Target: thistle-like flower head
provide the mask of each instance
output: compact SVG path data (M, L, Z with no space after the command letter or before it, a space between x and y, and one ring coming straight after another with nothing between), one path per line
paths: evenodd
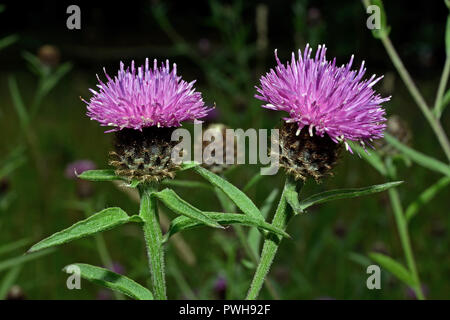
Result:
M348 151L352 152L346 140L356 141L364 145L374 139L382 138L385 125L385 110L381 107L382 103L388 101L391 97L381 98L372 88L382 77L373 76L368 79L362 80L366 70L363 62L358 70L352 70L353 56L347 64L340 67L336 67L336 58L331 61L326 61L326 47L319 45L314 58L311 58L312 49L307 45L303 53L299 50L297 60L293 52L291 61L286 66L279 61L276 50L275 53L277 66L260 79L260 87L256 87L258 93L255 97L267 103L263 107L274 110L287 112L289 116L283 119L288 123L298 123L297 136L305 126L311 136L315 134L322 137L326 134L336 143L344 142Z
M188 83L178 76L175 63L170 71L169 61L159 67L156 58L152 69L149 65L149 60L146 58L145 65L135 68L134 60L131 64L131 68L125 68L121 61L117 76L112 78L104 71L107 80L106 84L98 78L98 91L90 89L93 95L88 102L83 100L87 105L87 114L92 120L96 120L103 126L110 126L115 127L107 132L123 130L125 128L139 130L148 127L179 127L183 121L195 120L206 116L209 110L204 104L201 93L196 91L194 87L195 80Z

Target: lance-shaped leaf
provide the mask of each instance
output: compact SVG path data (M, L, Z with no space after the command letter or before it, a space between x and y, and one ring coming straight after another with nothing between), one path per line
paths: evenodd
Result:
M188 217L200 223L205 224L211 227L219 228L223 228L222 226L202 212L202 211L196 208L184 200L179 197L173 190L167 188L161 191L153 193L152 196L154 196L166 205L170 209L174 212L181 215Z
M357 143L350 141L348 141L348 143L353 150L356 151L357 154L364 159L371 165L381 174L385 177L387 175L387 171L381 158L375 151L370 151L366 149L366 150Z
M0 300L4 300L6 297L11 287L13 286L17 279L19 275L22 268L22 267L23 266L19 265L15 267L10 269L2 279L0 282Z
M398 181L392 182L362 188L340 189L332 190L320 193L312 196L300 202L300 208L302 211L309 207L313 205L335 200L349 198L353 198L365 195L381 192L393 187L400 185L404 181Z
M379 264L381 267L385 269L391 273L397 278L406 284L413 287L416 286L416 282L410 272L402 265L390 257L380 253L370 253L369 256L372 260Z
M253 218L258 219L263 219L261 213L254 203L240 190L236 187L224 179L206 169L199 166L192 168L204 178L212 184L224 192L236 205L243 213Z
M0 262L0 272L1 272L7 269L18 266L46 255L52 252L54 252L54 249L50 249L43 251L34 253L26 255L21 254L21 255L1 261Z
M299 201L299 198L298 191L300 183L296 183L295 181L291 181L291 183L287 183L284 192L284 197L285 197L288 204L290 205L296 215L297 214L304 212L303 211L302 207Z
M195 167L199 166L199 163L192 161L186 161L188 162L184 162L181 164L181 168L177 171L183 171L191 169Z
M17 241L5 244L1 246L0 247L0 255L6 254L10 252L20 248L29 244L30 244L31 241L29 239L25 238L24 238Z
M29 249L28 253L59 245L78 239L98 233L129 222L139 222L139 217L135 216L131 217L126 214L128 213L117 207L105 209L95 214L84 220L78 222L68 228L54 234L36 244Z
M80 263L76 263L65 267L63 270L64 272L73 273L78 269L82 278L94 283L124 294L134 299L141 300L153 300L153 295L150 290L149 290L138 283L124 276L100 267Z
M85 171L78 175L78 178L90 181L108 181L119 180L123 180L123 179L115 174L114 170L110 169L101 169L99 170L89 170Z
M380 39L384 38L388 36L390 32L390 27L387 23L387 19L382 0L373 0L369 1L364 1L365 6L368 7L367 13L373 15L375 19L380 19L379 24L379 28L376 28L372 29L372 33L375 38ZM373 6L375 6L375 10L374 8Z
M206 183L197 181L185 180L176 180L166 179L161 182L162 185L170 187L177 187L190 188L194 188L213 189L212 186Z
M450 177L445 176L447 177L443 177L434 184L425 190L417 197L415 201L410 204L405 212L405 216L408 221L415 216L421 207L431 201L438 192L449 184L450 184Z
M385 134L385 140L390 144L403 153L407 156L411 158L411 160L424 167L441 173L447 176L450 176L450 166L433 158L428 156L413 149L409 147L402 143L392 136L386 133Z
M238 224L253 227L260 228L277 234L284 237L290 237L285 231L275 227L268 223L260 219L252 218L243 214L231 213L205 212L203 213L209 217L209 218L221 224L227 225L232 224ZM166 240L174 234L179 232L203 225L204 224L196 220L186 217L182 216L174 219L171 224L169 229L166 235Z

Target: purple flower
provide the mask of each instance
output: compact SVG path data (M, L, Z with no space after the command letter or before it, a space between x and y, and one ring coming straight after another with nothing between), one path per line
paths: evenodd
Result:
M65 174L66 178L73 179L74 179L80 174L85 171L89 170L93 170L97 168L96 167L95 163L90 160L78 160L68 164L65 169Z
M119 131L124 128L139 130L143 128L152 126L165 127L175 127L180 126L182 121L193 120L205 117L210 109L206 108L200 92L196 92L193 86L195 81L188 83L181 79L177 74L176 63L170 71L168 59L159 69L155 58L153 68L149 68L149 62L147 58L144 66L136 68L133 60L130 68L124 69L124 64L120 62L120 69L117 76L113 79L104 71L107 79L107 83L102 82L97 75L99 83L97 91L90 89L93 94L89 102L83 100L87 105L87 114L92 120L96 120L103 126L111 126L115 128L105 132Z
M381 98L372 88L382 77L375 78L374 74L370 79L362 80L366 70L363 62L358 71L352 70L353 56L347 64L337 68L335 58L331 62L326 60L326 46L318 46L315 58L311 58L312 49L307 45L303 53L299 50L297 60L293 52L291 62L285 66L280 62L275 49L275 56L278 66L260 79L260 87L256 87L258 93L255 97L267 103L263 107L274 110L288 112L289 116L283 119L288 123L298 123L298 135L304 126L308 126L309 134L313 135L315 128L315 134L322 137L326 134L336 143L344 142L348 151L352 152L346 140L359 141L363 146L369 141L383 137L385 114L385 110L381 107L381 103L388 101L391 97Z

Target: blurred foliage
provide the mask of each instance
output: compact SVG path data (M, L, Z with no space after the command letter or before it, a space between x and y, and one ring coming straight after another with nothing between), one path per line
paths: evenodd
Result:
M0 177L0 250L6 246L14 248L0 254L0 264L22 255L28 243L33 243L84 218L86 209L72 205L78 203L77 182L64 177L65 165L77 159L91 159L101 168L105 168L112 137L85 116L85 107L78 97L88 98L96 83L95 72L102 76L103 65L112 75L120 60L142 62L144 57L167 58L177 62L180 73L188 81L198 79L197 86L210 106L215 103L218 114L215 120L236 128L270 128L279 124L279 115L260 108L260 102L253 97L259 76L274 66L273 50L277 47L282 62L307 42L313 45L326 42L329 56L336 56L339 64L345 62L354 52L358 63L365 58L369 73L385 73L385 79L377 88L384 95L393 95L386 107L388 114L398 114L412 127L412 146L425 154L442 155L431 131L400 80L382 48L365 27L366 15L360 1L288 1L280 5L280 1L200 1L196 4L157 0L136 4L132 14L126 13L118 6L105 6L82 3L82 29L78 32L65 29L65 3L32 4L26 9L14 2L7 3L0 22L0 67ZM374 251L402 260L402 253L387 193L374 196L333 202L311 208L308 214L294 220L287 230L293 239L283 242L271 273L276 292L284 299L322 298L357 299L407 299L406 287L389 273L382 274L382 290L366 290L367 253ZM234 229L229 228L224 231L201 228L182 234L196 256L196 265L185 264L172 241L167 246L169 298L223 298L217 287L217 279L226 278L225 298L238 299L244 296L254 272ZM426 99L432 102L445 56L444 34L447 14L444 3L418 3L413 6L397 1L385 1L387 20L392 29L390 34ZM93 238L76 241L17 267L0 272L0 297L6 296L6 287L17 284L28 299L93 299L106 296L100 287L83 281L81 291L67 289L63 267L76 261L104 267ZM444 188L410 221L410 232L420 276L430 298L449 299L450 285L448 190ZM149 284L144 245L140 229L132 224L103 234L112 259L123 266L127 276L143 285ZM358 156L345 154L333 177L318 185L308 181L300 197L336 188L365 186L385 182L384 177ZM424 189L433 185L441 178L440 174L402 160L396 162L396 175L405 182L398 190L402 203L411 204ZM38 174L32 155L17 146L26 145L13 98L10 93L11 75L19 89L22 101L33 116L28 125L36 137L35 146L49 170L43 177ZM93 185L92 213L107 207L119 206L129 213L136 213L139 205L108 181ZM214 193L204 189L173 186L177 193L202 210L217 211L221 204ZM282 174L265 177L247 190L248 194L260 208L273 189L282 187ZM49 69L37 60L39 48L48 42L60 50L62 63ZM241 189L258 171L259 167L243 165L228 173L226 177ZM204 181L188 171L177 175L180 180ZM449 132L450 122L447 111L442 117L443 127ZM265 288L260 298L271 298ZM160 209L173 218L168 209Z

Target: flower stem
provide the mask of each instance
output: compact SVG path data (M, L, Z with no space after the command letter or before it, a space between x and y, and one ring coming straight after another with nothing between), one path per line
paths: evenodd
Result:
M421 285L411 245L407 223L406 221L398 192L396 188L392 188L388 190L397 226L398 231L408 268L412 275L416 284L413 288L419 300L424 300L424 296L422 292Z
M383 36L381 40L390 58L397 70L405 84L411 95L419 107L432 128L439 141L444 152L450 161L450 143L445 132L442 127L441 123L436 118L433 113L429 108L426 102L416 86L409 73L403 64L390 39L388 36Z
M397 229L399 235L402 248L406 261L408 269L411 273L413 277L416 284L413 289L418 299L422 300L426 299L425 298L422 291L421 284L419 276L417 269L409 235L408 225L404 211L401 203L400 196L396 188L390 188L388 192L396 223ZM388 160L385 162L385 166L388 173L388 177L395 181L396 177L395 168L392 160Z
M259 263L246 298L248 300L255 300L258 296L264 282L265 278L269 272L282 238L274 234L270 233L266 236ZM286 198L286 190L293 187L295 188L295 182L292 178L288 176L285 183L284 189L272 222L272 225L281 229L285 230L289 222L293 215L293 211L288 204Z
M422 112L432 128L448 160L450 161L450 143L446 134L439 120L432 111L419 91L413 80L398 54L387 33L383 33L380 39L384 46L390 58L396 69L417 105L418 105ZM366 9L369 4L369 0L362 0Z
M157 186L150 184L141 184L139 186L140 198L140 210L139 214L143 221L143 228L152 279L154 295L157 300L167 300L165 277L164 254L162 243L162 233L159 221L156 200L152 195L152 193L157 191Z
M438 89L434 108L435 117L439 119L442 113L443 108L442 101L447 84L450 72L450 56L447 55L446 58L444 66Z

